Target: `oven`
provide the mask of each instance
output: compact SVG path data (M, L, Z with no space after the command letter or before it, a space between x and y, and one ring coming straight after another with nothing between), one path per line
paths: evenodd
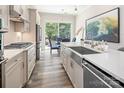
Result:
M8 59L3 59L5 60L0 61L0 88L5 88L5 64L7 60Z
M92 64L88 61L84 59L83 58L82 66L83 70L83 74L84 78L83 76L84 82L84 88L122 88L123 87L123 83L121 83L121 82L117 80L113 77L107 73L103 71L99 68Z
M1 60L5 59L3 57L4 50L3 37L3 33L0 33L0 60Z

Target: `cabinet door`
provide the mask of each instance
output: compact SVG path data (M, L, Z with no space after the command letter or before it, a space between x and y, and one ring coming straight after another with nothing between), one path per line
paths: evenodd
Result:
M74 61L73 67L74 65L73 69L74 67L74 84L76 88L83 88L83 68L80 66L75 62Z
M17 88L22 87L23 81L23 69L22 71L23 67L23 62L20 62L18 63L6 73L6 79L5 77L6 81L6 86L5 84L6 88Z
M24 32L29 32L29 23L28 22L24 22Z
M8 30L9 20L9 6L5 5L0 5L0 18L2 18L2 23L0 24L1 26L1 30L6 31Z
M68 61L67 56L64 52L63 57L63 64L66 71L67 71L67 63Z
M67 69L68 75L69 77L73 85L74 85L74 66L73 61L74 60L70 59L68 61L68 71Z

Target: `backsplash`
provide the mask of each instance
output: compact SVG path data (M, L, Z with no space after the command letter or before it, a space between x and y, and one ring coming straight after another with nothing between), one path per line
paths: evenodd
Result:
M22 36L21 32L15 32L15 23L10 21L10 29L7 34L6 32L4 35L4 45L7 45L13 42L21 41L22 40Z

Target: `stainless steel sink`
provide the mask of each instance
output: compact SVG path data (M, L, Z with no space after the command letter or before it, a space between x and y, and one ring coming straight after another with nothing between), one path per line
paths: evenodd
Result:
M95 54L100 53L95 51L94 51L90 49L88 49L84 47L70 47L71 49L83 55L88 54Z

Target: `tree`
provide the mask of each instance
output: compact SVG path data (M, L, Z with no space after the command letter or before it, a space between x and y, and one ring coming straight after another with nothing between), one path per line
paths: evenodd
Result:
M46 31L45 29L46 33L46 34L48 37L49 38L54 40L58 32L58 24L56 23L46 23Z

